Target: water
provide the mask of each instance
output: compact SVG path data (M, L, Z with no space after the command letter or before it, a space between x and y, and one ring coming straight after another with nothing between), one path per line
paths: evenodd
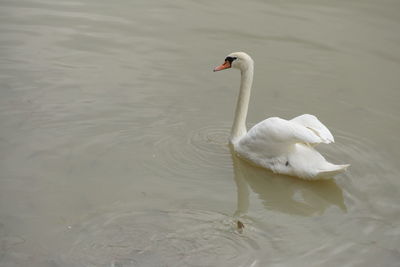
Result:
M400 109L398 103L400 96L400 5L398 1L243 1L94 1L0 0L0 266L364 266L397 266L400 259L399 151ZM333 181L311 182L274 175L267 171L253 167L231 155L227 143L240 76L236 71L212 72L228 53L238 50L247 51L255 59L255 78L248 118L249 126L269 116L289 118L305 113L315 114L330 128L336 139L335 144L319 148L333 163L351 163L350 170ZM244 224L244 230L237 229L237 220Z

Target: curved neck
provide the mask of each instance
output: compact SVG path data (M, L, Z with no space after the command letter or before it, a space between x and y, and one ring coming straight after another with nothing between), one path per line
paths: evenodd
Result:
M252 64L245 69L241 69L241 80L240 89L238 97L237 102L235 113L234 122L231 131L231 135L230 139L232 143L233 142L247 133L246 124L246 119L247 115L252 83L253 79L253 72L254 68Z

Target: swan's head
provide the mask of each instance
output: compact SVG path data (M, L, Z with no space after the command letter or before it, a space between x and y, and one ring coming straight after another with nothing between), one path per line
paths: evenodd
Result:
M229 54L225 59L224 63L214 69L214 72L230 68L236 68L242 70L242 71L248 69L249 67L253 67L254 62L253 61L251 57L247 54L243 52L236 52Z

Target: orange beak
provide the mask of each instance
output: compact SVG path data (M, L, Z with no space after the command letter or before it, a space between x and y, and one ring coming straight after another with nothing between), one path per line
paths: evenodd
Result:
M226 69L231 68L231 65L229 61L225 61L222 65L218 66L215 68L214 67L214 72L219 71Z

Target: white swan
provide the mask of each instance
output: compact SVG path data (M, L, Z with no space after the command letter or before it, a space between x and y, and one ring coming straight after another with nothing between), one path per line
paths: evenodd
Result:
M215 68L214 71L218 71L232 67L241 70L241 81L239 94L236 108L234 121L231 132L230 142L236 152L240 157L250 161L257 165L271 170L275 173L285 174L311 180L327 178L331 178L335 175L345 170L349 165L337 165L330 163L317 151L312 147L322 142L328 144L335 141L330 131L314 116L307 114L296 117L291 120L287 120L276 117L269 118L255 125L247 133L246 126L246 119L253 77L254 63L251 57L247 54L243 52L236 52L228 55L223 64Z

